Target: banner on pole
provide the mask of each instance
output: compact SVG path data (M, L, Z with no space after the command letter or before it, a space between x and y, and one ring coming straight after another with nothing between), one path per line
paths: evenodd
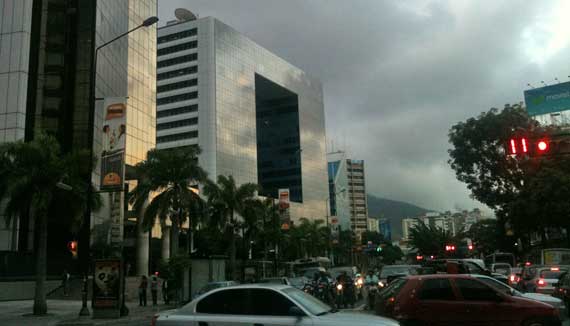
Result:
M110 192L122 191L124 181L125 163L126 131L126 106L124 98L107 98L104 102L104 119L101 130L102 142L102 146L100 155L101 169L101 173L100 190Z

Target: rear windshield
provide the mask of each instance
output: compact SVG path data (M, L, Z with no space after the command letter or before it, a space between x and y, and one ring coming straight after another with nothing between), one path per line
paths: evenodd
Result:
M410 267L384 267L381 272L381 278L387 278L388 276L399 275L408 275L412 272Z
M397 296L398 294L408 281L409 280L405 279L400 278L395 280L391 283L382 291L379 293L380 300L387 300L388 298Z
M564 272L565 274L565 271L557 271L543 270L545 271L541 271L540 276L541 278L548 279L559 279Z

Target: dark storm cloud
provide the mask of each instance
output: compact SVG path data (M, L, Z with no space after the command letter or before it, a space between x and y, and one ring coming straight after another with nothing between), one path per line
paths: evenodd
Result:
M557 3L537 1L475 1L287 0L159 0L159 10L162 23L173 18L173 8L184 7L202 16L213 16L227 23L265 47L323 81L328 141L336 143L335 148L345 149L355 158L366 160L368 191L373 194L411 202L431 208L443 210L459 207L470 208L478 204L469 199L465 186L457 182L447 163L447 133L451 125L495 106L521 101L523 88L527 83L555 76L564 77L570 72L568 60L570 53L567 45L545 62L538 63L527 55L523 35L535 20Z

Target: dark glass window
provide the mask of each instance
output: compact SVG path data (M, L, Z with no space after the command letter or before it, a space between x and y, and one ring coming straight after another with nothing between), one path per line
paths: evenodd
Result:
M441 278L443 279L426 279L422 284L419 296L419 300L455 300L455 296L451 287L450 280Z
M278 292L266 289L250 289L251 307L251 315L280 316L289 316L289 308L297 306L287 298Z
M199 70L197 66L192 66L190 67L184 68L166 72L157 74L157 80L161 80L173 78L195 73Z
M197 138L198 136L198 131L191 131L189 132L188 132L176 134L164 136L160 136L156 138L156 142L159 143L169 142L187 139Z
M157 130L161 130L177 128L185 126L194 125L198 124L198 118L189 118L191 119L187 119L169 122L165 123L161 123L157 124L156 129Z
M157 52L158 56L169 54L186 50L191 49L197 48L197 41L193 41L185 43L184 43L173 46L168 47L159 49Z
M301 152L299 128L299 118L298 95L257 74L255 79L256 121L258 182L261 187L260 195L276 198L278 189L289 189L291 202L303 202L301 163Z
M164 85L160 86L157 87L157 92L159 93L184 88L195 86L199 83L197 79L191 79L189 80L183 81Z
M197 313L214 314L225 314L242 315L247 314L247 290L235 289L224 290L213 293L204 298L197 304L196 309Z
M478 281L470 279L456 279L455 281L464 299L468 301L497 301L497 294L495 290L484 284Z
M198 105L194 104L194 105L185 106L166 110L158 111L157 112L157 118L159 118L177 115L198 111Z
M159 105L168 104L187 100L194 99L198 97L198 92L194 91L195 92L192 92L176 95L171 96L162 98L156 100L156 104Z
M157 64L157 68L160 68L170 66L187 62L191 62L197 60L198 56L196 52L191 54L182 56L170 59L158 61Z
M180 39L197 35L197 29L195 28L189 30L172 34L164 36L157 38L157 43L159 44L176 40Z

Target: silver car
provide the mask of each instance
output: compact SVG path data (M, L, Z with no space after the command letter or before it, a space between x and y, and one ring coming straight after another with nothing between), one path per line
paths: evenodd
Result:
M153 326L181 325L190 326L229 326L262 325L266 326L275 325L285 326L289 325L336 326L385 326L395 326L400 324L396 321L381 317L369 315L343 312L339 312L304 292L289 286L273 284L252 284L218 289L202 295L180 309L165 311L155 315L152 321Z

